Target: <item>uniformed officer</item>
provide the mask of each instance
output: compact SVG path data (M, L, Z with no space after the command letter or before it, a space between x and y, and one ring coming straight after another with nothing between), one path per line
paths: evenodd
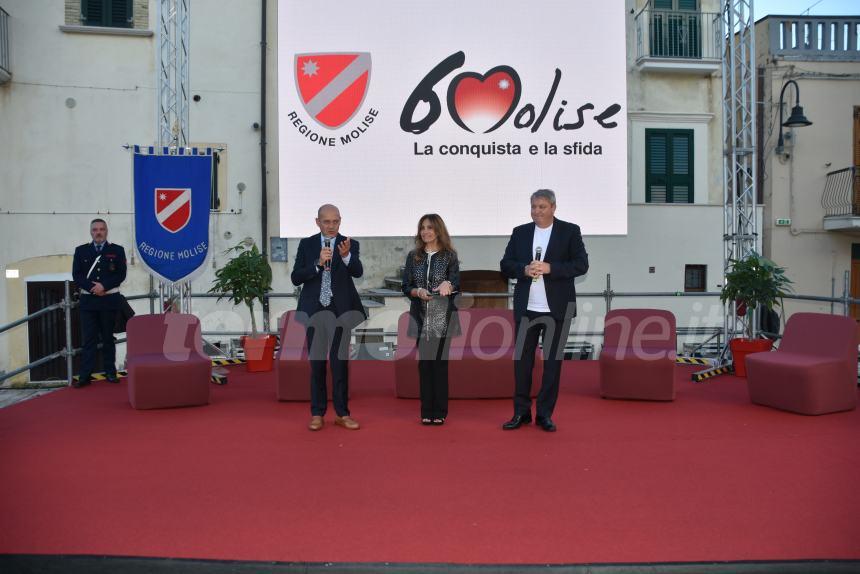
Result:
M89 224L92 242L76 247L73 264L73 278L81 293L79 305L83 342L81 366L78 381L73 384L74 388L89 385L95 362L98 342L101 338L102 348L103 366L108 382L117 383L113 329L121 301L119 286L126 278L126 259L123 246L107 242L108 229L105 220L96 218Z

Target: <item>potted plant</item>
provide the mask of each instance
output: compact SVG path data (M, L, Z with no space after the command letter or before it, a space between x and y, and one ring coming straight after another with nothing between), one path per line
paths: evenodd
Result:
M223 252L234 255L224 266L216 271L213 285L209 293L219 293L218 301L226 297L232 300L234 305L245 304L248 308L251 317L252 335L242 337L242 344L247 362L247 371L268 371L272 369L275 343L275 336L258 333L254 310L254 302L258 301L263 304L265 294L271 290L272 280L272 271L265 255L261 253L253 241L246 240Z
M723 302L730 301L735 303L737 316L744 316L749 311L754 312L757 308L770 310L780 305L786 292L790 290L791 281L785 274L785 269L776 265L773 261L753 252L743 259L729 261L729 268L720 297ZM761 338L753 338L754 326L752 312L747 324L746 337L736 338L730 341L735 375L746 377L745 362L746 355L756 352L769 351L772 346L772 340Z

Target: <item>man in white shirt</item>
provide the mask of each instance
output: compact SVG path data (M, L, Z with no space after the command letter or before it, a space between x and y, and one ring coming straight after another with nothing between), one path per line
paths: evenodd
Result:
M545 431L554 432L557 428L551 418L557 401L563 352L570 324L576 313L574 278L583 275L589 270L588 258L578 226L555 218L556 198L553 190L541 189L531 195L531 215L533 222L514 228L500 264L501 272L509 278L517 280L514 293L514 314L516 329L514 417L502 425L504 430L513 430L532 421L530 392L536 350L539 337L543 338L544 367L541 388L537 398L535 422Z

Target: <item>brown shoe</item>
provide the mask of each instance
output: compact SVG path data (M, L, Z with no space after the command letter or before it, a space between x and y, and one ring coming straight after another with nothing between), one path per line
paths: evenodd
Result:
M308 426L309 430L313 431L317 431L321 430L324 424L324 420L322 416L312 416L310 422Z
M349 430L357 430L361 427L358 422L349 416L339 417L341 416L335 416L335 424L343 427Z

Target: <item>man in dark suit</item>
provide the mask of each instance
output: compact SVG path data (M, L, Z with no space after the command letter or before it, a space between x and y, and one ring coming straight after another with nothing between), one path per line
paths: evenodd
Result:
M543 340L543 378L536 405L536 424L546 431L554 432L556 427L551 418L558 395L562 358L570 323L576 314L574 278L586 274L589 267L588 258L578 226L555 218L556 200L554 191L542 188L531 195L531 215L534 222L514 228L500 264L501 270L506 277L517 280L514 293L514 314L516 335L514 417L503 425L504 430L513 430L532 421L530 393L535 352L540 334Z
M359 242L338 234L341 218L337 207L327 204L319 208L316 223L322 232L300 240L291 278L293 284L302 287L298 302L298 317L307 324L307 340L311 374L311 420L307 428L318 432L323 426L327 404L326 381L326 354L330 363L332 378L332 401L336 413L335 424L350 430L357 430L361 425L350 416L348 405L348 353L351 330L366 318L353 278L360 278L364 272L359 256Z
M80 289L79 307L83 341L82 358L78 381L73 383L73 387L82 387L90 384L99 338L102 345L103 368L108 382L118 383L115 361L115 345L113 333L117 313L123 300L119 294L119 286L125 280L127 270L125 253L122 246L107 242L108 229L105 220L96 218L90 224L91 242L78 246L74 254L72 275L75 283Z

